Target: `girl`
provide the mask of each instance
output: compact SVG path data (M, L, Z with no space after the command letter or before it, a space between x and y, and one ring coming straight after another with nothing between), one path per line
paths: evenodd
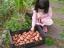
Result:
M52 10L50 5L49 4L49 0L37 0L35 6L35 8L33 10L32 22L32 26L31 30L33 31L36 30L34 29L39 30L39 32L43 35L41 36L45 36L45 32L48 32L47 27L48 26L52 25L53 23L52 18L51 20L52 14Z

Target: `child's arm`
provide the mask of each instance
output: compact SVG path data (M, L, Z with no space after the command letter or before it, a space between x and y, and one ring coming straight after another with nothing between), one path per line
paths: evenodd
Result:
M37 23L37 25L45 26L44 25L46 24L42 23Z
M35 30L34 29L36 22L36 12L37 11L33 10L32 22L32 26L31 30Z

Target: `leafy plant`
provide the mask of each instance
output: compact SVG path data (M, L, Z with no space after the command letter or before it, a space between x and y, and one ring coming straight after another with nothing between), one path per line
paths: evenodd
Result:
M9 47L10 43L10 37L8 33L7 31L5 41L6 48L10 48L10 45Z
M26 15L22 15L20 16L14 16L10 18L12 19L8 20L7 21L4 25L4 26L6 29L10 29L10 30L14 31L22 29L28 29L31 25L31 21L29 17L26 18L26 20L24 16ZM24 18L24 19L23 20L23 18Z
M45 43L46 45L50 46L54 44L54 40L48 37L47 39L46 37Z
M31 8L33 5L34 0L21 0L23 1L19 0L19 12L23 12L24 13L31 9Z
M15 10L15 2L12 0L3 0L1 5L0 8L0 14L3 16L8 16L12 15Z

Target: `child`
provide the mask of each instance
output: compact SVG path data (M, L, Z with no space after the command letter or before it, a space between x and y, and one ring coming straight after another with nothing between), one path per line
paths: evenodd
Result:
M32 26L31 30L34 31L35 28L40 31L40 34L41 32L42 36L45 36L45 32L48 32L47 27L48 26L52 25L53 23L52 18L51 20L52 14L52 10L50 5L49 4L49 0L37 0L35 6L34 10L33 11L32 22ZM44 33L43 34L43 32L44 32Z

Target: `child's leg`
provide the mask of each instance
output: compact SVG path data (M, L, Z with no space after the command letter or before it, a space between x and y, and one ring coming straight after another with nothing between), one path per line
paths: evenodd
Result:
M43 26L43 30L44 32L48 32L48 30L47 26Z
M39 26L41 25L36 25L35 28L35 30L39 31L42 37L45 37L46 36L44 30L43 32L43 27Z
M41 25L36 25L35 27L37 31L39 31L41 36L43 37L43 44L45 44L45 40L46 36L45 32L43 31L43 27L39 26Z

